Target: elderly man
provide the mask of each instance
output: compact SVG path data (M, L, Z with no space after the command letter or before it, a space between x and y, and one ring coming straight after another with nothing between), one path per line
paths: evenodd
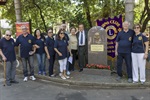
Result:
M12 34L10 30L8 30L5 32L5 36L0 40L0 54L2 57L3 61L7 62L6 63L6 84L7 86L11 86L11 83L15 83L15 84L19 83L19 82L15 80L16 70L16 63L17 65L16 60L15 48L14 50L15 45L14 41L11 37L11 33Z
M21 28L23 33L21 33L23 34L19 36L16 41L16 46L19 46L20 44L20 53L23 66L23 68L24 80L22 81L26 82L28 79L28 73L27 62L29 63L30 75L30 79L32 80L36 80L36 78L34 76L34 72L33 59L33 55L35 51L33 51L34 43L35 43L35 39L32 35L27 32L27 28L26 26L22 26Z
M125 60L128 77L128 82L131 83L132 81L132 73L131 58L131 53L132 43L132 39L134 35L135 34L133 30L129 29L129 27L130 23L126 21L124 22L123 23L123 29L122 31L118 33L116 40L116 48L115 53L117 57L117 71L118 77L115 79L118 81L120 81L122 77L122 67L123 59Z

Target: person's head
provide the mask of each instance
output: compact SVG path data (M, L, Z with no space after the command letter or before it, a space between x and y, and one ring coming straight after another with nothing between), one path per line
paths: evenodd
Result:
M83 31L84 29L84 25L83 24L79 24L79 31Z
M65 36L64 30L62 29L59 30L57 36L58 34L58 39L60 40L64 38Z
M21 29L23 34L27 34L27 26L23 25L22 27L21 25Z
M135 33L140 33L141 29L141 25L139 24L135 24L133 28L134 28Z
M40 29L36 29L34 32L34 35L37 39L37 37L41 36L41 32Z
M130 23L128 21L124 21L123 24L123 28L124 30L128 30L129 28Z
M66 30L66 24L62 24L61 27L63 30Z
M6 30L5 34L5 38L6 40L10 40L12 32L10 30Z
M51 37L53 36L53 29L51 28L50 27L47 31L48 36Z
M70 27L70 32L72 35L76 34L76 29L77 28L73 27L71 29Z

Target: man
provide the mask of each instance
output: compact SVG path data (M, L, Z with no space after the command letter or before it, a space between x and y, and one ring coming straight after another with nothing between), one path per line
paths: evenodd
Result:
M62 24L61 26L62 28L66 34L70 34L69 33L66 29L66 27L67 29L66 24Z
M11 33L12 34L10 30L7 30L5 33L4 39L3 37L0 41L0 54L2 57L3 61L7 62L6 63L6 84L7 86L11 86L11 83L15 83L15 84L19 83L19 82L15 80L16 70L16 63L17 65L16 60L15 48L14 50L15 45L14 41L11 37Z
M23 68L24 80L22 81L26 82L28 79L28 73L27 62L29 63L30 75L30 79L32 80L36 80L35 76L34 78L34 73L33 58L33 53L36 51L33 51L33 50L35 39L32 35L27 32L27 28L26 26L22 26L21 28L23 33L21 33L23 34L19 36L16 41L16 46L19 46L20 44L20 54L23 66Z
M78 59L79 63L80 70L78 71L81 72L83 71L83 67L85 67L85 66L88 62L87 52L89 51L87 51L88 49L87 45L88 46L87 42L88 44L87 40L89 39L87 39L88 35L88 32L84 30L84 25L83 24L79 24L79 31L77 33L77 37L78 45L77 43L78 51L78 55L79 61Z
M115 79L118 81L120 81L122 77L122 67L123 59L125 60L128 77L128 82L131 83L132 81L132 73L131 58L131 51L132 43L132 39L134 35L134 31L130 29L129 28L129 24L130 26L129 22L125 21L124 23L123 21L123 29L122 31L118 33L116 40L116 46L115 46L116 48L115 53L117 57L117 71L118 77Z

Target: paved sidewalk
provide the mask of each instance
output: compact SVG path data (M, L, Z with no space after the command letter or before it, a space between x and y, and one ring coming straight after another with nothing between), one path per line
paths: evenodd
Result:
M139 84L141 83L136 84L130 83L127 82L127 78L125 77L124 76L120 83L115 80L117 76L117 74L111 74L111 72L110 70L102 69L92 69L84 68L84 71L82 72L78 72L78 70L76 70L72 72L71 71L70 79L62 80L59 76L58 74L56 77L52 77L40 75L37 75L38 71L37 68L38 68L36 63L34 64L35 66L35 77L38 79L40 79L52 82L59 84L61 84L71 86L87 87L94 88L150 88L150 69L146 69L146 77L147 79L145 84L143 85ZM22 70L22 65L21 63L19 68L17 68L17 70L20 74L21 72L22 77L23 79ZM59 66L57 61L56 60L55 66L55 70L58 70L58 66ZM0 66L0 71L2 68L2 66Z

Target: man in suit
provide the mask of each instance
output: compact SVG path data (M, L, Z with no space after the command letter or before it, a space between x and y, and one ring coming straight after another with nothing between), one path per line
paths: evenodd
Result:
M79 60L78 61L80 69L79 72L82 72L83 71L83 67L85 67L85 66L88 62L88 56L87 58L88 52L88 43L87 45L88 41L87 43L88 38L87 40L88 34L87 35L88 32L84 29L84 25L83 24L79 24L79 31L77 33L77 37L78 45L77 43L78 51L78 56Z

